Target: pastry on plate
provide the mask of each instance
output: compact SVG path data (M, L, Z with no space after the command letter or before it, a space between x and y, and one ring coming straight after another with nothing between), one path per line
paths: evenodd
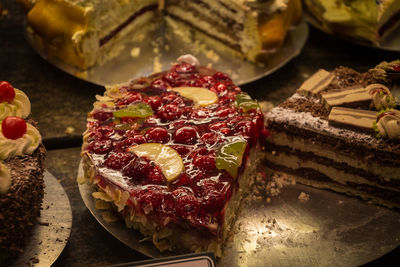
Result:
M184 34L194 35L201 39L212 43L212 48L233 51L251 61L258 61L281 46L290 27L298 23L301 17L301 5L300 0L272 0L268 1L226 0L217 1L201 0L194 1L158 0L123 1L117 0L90 1L52 0L36 0L32 5L32 1L22 1L29 10L27 16L29 39L50 57L56 57L66 62L82 69L86 69L106 59L118 52L117 47L124 36L140 36L139 32L144 31L152 25L167 22L174 30Z
M93 194L97 207L109 209L104 216L110 215L110 210L125 220L127 226L137 229L150 239L160 251L170 250L178 252L213 251L220 257L222 247L234 222L241 199L249 192L249 181L253 178L259 160L262 141L265 137L264 118L257 102L235 85L226 74L204 66L200 66L196 58L188 55L182 57L167 71L135 79L126 83L107 87L103 96L98 96L93 109L88 115L87 124L82 150L84 178L97 189Z
M304 0L305 8L313 18L317 20L317 26L329 33L337 34L348 38L371 43L378 46L380 40L384 39L387 36L400 25L400 1L396 0L334 0Z
M0 81L0 122L1 126L0 133L0 264L9 264L11 260L17 256L23 251L25 244L29 241L32 228L36 223L37 219L40 214L41 205L44 194L44 182L43 178L45 151L40 134L36 127L36 122L30 118L31 109L29 100L25 93L20 90L15 88L9 83L5 81Z
M329 189L355 196L389 207L400 208L400 110L390 90L400 71L399 60L391 62L384 62L365 74L342 66L331 71L321 69L305 81L299 88L296 93L266 114L267 127L271 134L267 139L266 150L266 166L276 172L282 172L296 178L298 182L320 188Z

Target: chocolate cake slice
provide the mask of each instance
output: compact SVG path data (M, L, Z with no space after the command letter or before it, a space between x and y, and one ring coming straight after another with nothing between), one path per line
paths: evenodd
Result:
M0 133L0 264L10 264L12 267L12 259L19 255L23 250L25 245L29 239L31 231L36 222L37 218L40 214L41 205L44 194L44 183L43 179L44 163L46 151L41 142L41 137L36 127L36 122L29 118L30 110L30 103L28 97L21 91L12 87L8 82L2 81L0 84L0 122L1 126Z
M340 67L331 72L320 70L303 83L295 94L278 106L274 108L266 115L267 127L272 135L267 140L266 166L274 171L286 173L296 178L298 182L320 188L329 189L355 196L389 207L400 208L400 112L394 108L396 103L388 88L392 85L393 80L386 78L398 70L399 62L395 61L386 69L381 68L377 77L376 70L365 73L360 73L348 68Z

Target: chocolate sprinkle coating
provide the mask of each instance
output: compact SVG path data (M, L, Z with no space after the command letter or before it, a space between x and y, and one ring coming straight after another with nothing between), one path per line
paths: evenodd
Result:
M5 160L4 164L10 169L12 182L7 194L0 195L0 263L4 264L9 262L23 251L25 245L29 239L32 228L37 223L37 218L40 214L41 205L44 194L44 184L43 175L46 150L41 143L32 155L25 155L12 158ZM27 120L33 125L36 124L31 120Z

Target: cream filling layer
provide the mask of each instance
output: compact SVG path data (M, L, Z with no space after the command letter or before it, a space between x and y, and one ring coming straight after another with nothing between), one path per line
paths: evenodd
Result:
M365 170L366 171L385 178L385 180L396 180L400 179L400 167L380 166L377 162L373 161L367 161L364 157L360 157L360 156L353 153L347 153L339 151L332 147L324 143L324 148L321 148L321 146L316 144L311 140L289 136L284 133L280 132L273 132L270 138L269 137L270 142L280 146L287 146L300 151L308 153L312 153L318 156L328 158L336 162L345 163L352 167Z
M207 21L199 21L193 12L189 11L177 6L171 6L167 8L167 12L172 15L175 16L192 25L196 25L198 29L208 33L216 38L217 38L231 45L235 45L236 41L231 37L231 35L216 31L215 29L213 32L214 25L211 23Z
M319 172L328 177L332 180L340 184L346 185L347 182L350 182L358 184L364 184L376 187L400 192L399 188L388 187L380 185L374 182L368 180L360 176L351 174L339 169L308 160L302 159L294 155L289 155L285 153L276 153L274 156L271 152L266 154L266 159L273 163L277 165L282 165L295 170L304 168L313 169Z

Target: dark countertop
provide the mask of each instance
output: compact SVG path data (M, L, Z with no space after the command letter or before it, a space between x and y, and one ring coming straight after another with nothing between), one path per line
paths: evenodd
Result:
M61 183L69 196L73 213L73 225L71 235L66 247L54 266L63 266L104 265L148 258L128 248L105 231L92 216L83 203L76 182L76 178L80 157L81 135L85 128L86 113L91 110L96 94L102 94L104 89L99 86L80 80L58 69L44 60L36 54L26 41L24 35L24 11L14 0L0 0L4 10L0 15L0 80L6 80L26 93L31 100L33 117L37 120L46 146L49 151L46 164L47 168ZM309 38L301 54L276 72L255 82L242 86L243 89L259 100L267 100L277 104L292 94L305 78L320 68L330 70L340 65L351 67L359 71L365 71L384 60L388 61L400 58L400 53L380 50L357 45L340 40L311 28ZM390 265L400 261L400 248L371 264L371 266ZM66 134L67 127L72 127L75 131Z

